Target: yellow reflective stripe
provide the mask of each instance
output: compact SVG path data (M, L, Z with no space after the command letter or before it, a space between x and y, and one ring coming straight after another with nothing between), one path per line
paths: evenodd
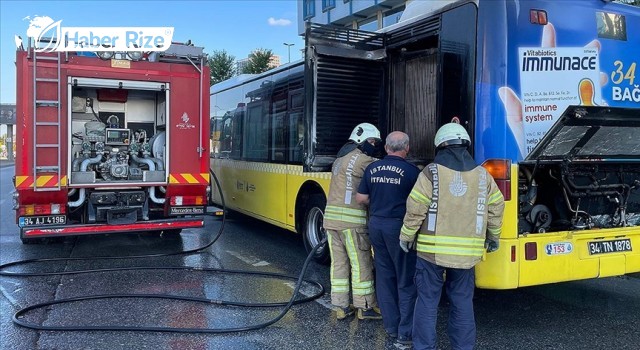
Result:
M36 187L43 187L54 177L51 175L41 175L36 177Z
M501 227L497 227L499 228L488 228L487 230L490 234L495 235L500 235L501 233Z
M410 197L417 201L426 205L428 205L431 203L431 199L430 199L415 189L413 189L410 194Z
M471 248L463 247L437 246L426 244L421 244L419 241L417 245L417 251L425 253L431 253L451 255L466 256L482 256L484 252L484 247Z
M198 181L192 174L188 173L181 173L182 177L186 180L186 182L191 184L195 184L199 183L199 179Z
M373 294L374 292L374 288L373 281L365 281L367 282L355 283L354 281L353 290L353 294L356 295L366 295Z
M408 236L413 236L418 231L417 227L416 229L411 229L407 227L403 224L403 225L401 228L401 233Z
M458 245L469 246L484 246L484 238L463 237L451 236L445 236L435 235L437 236L429 235L418 235L418 243L433 244L439 245L442 244Z
M347 286L337 286L332 284L331 287L331 292L334 293L348 293L349 291L349 287Z
M356 285L355 282L360 280L360 267L359 263L355 244L353 238L352 233L353 232L349 229L341 231L345 237L344 241L346 250L350 260L351 268L352 285L355 290ZM354 294L356 294L355 291L354 289Z
M347 215L354 216L359 216L366 217L366 211L361 209L348 208L335 206L328 205L327 207L326 205L325 212L327 212L337 214Z
M349 283L348 279L333 279L332 277L331 282L331 291L333 292L340 293L344 293L349 292Z
M345 245L348 255L350 259L351 266L352 286L352 293L355 295L365 295L372 294L374 291L373 281L361 281L360 274L361 268L359 263L356 244L355 245L353 231L350 229L341 231L345 233Z
M488 204L492 204L502 199L503 199L502 193L499 191L497 191L494 193L489 197Z
M347 222L361 225L366 224L366 211L359 209L347 208L328 205L325 209L325 219L339 221Z
M366 224L366 218L360 218L342 215L330 214L325 213L324 219L326 220L330 220L346 222L363 225Z

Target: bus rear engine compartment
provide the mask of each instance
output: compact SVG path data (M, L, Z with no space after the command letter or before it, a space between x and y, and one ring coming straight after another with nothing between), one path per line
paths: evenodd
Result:
M635 226L640 225L640 145L637 141L637 135L640 128L640 116L632 108L570 106L549 130L536 146L519 165L518 197L519 201L518 234Z
M519 207L519 221L518 234L538 233L597 228L608 228L640 225L640 165L628 164L578 164L565 163L557 165L520 165L518 189Z

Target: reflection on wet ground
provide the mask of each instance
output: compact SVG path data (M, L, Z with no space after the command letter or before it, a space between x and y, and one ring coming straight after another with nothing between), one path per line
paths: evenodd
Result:
M17 327L11 323L11 316L18 308L49 300L85 295L117 293L159 293L243 301L284 301L291 295L293 282L205 272L161 269L140 271L98 272L90 274L25 278L1 278L0 283L0 333L3 349L353 349L396 349L386 337L380 321L360 321L354 318L338 322L331 310L328 293L318 301L296 306L278 323L257 331L217 335L123 332L38 332ZM475 298L476 319L478 327L477 349L636 349L640 336L635 327L640 321L640 280L634 276L580 281L502 291L477 290ZM139 266L192 266L276 272L297 275L306 256L300 236L239 215L227 223L227 230L217 244L201 254L140 259L71 261L50 266L35 264L23 269L31 271L47 271ZM120 324L195 328L238 327L264 322L277 315L281 308L246 308L152 299L129 299L89 301L56 306L29 314L30 319L46 325L71 325L75 324L108 325ZM218 219L208 217L206 229L184 231L179 237L160 237L152 235L118 235L69 238L62 242L24 247L17 238L15 225L3 223L0 232L0 260L5 262L34 257L94 256L174 252L203 245L221 224ZM446 334L448 306L445 300L440 307L438 327L440 349L451 349ZM305 278L316 280L329 287L329 267L312 264ZM302 292L310 295L314 288L307 286ZM4 202L1 209L4 215L8 212Z

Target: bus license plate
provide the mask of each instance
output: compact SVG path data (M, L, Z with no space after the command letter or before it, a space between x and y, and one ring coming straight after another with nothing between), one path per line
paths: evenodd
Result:
M603 241L596 241L588 242L589 254L591 255L611 253L620 252L632 251L630 239L617 239L619 240Z
M19 217L19 227L34 226L57 225L66 224L66 215L48 215L46 216L39 216Z

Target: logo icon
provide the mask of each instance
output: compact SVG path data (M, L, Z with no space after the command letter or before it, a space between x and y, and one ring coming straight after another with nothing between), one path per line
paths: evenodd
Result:
M187 130L185 129L191 129L195 128L195 125L194 125L189 122L191 120L186 112L184 112L181 118L182 122L175 125L179 129Z
M124 52L139 51L150 52L167 50L171 44L174 28L170 27L62 27L61 20L56 21L48 16L28 16L22 19L30 21L26 34L36 42L34 48L36 52L71 51L110 52ZM23 45L21 37L16 34L15 41L17 48Z
M464 195L466 193L468 186L463 180L461 175L460 172L455 172L453 179L449 184L449 190L452 195L456 197L460 197Z

